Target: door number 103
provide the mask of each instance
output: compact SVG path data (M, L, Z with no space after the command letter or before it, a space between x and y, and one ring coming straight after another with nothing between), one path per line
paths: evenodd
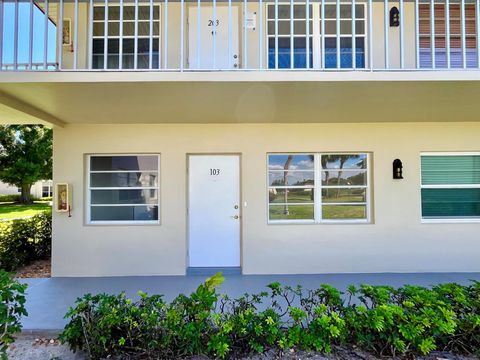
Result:
M218 169L210 168L210 175L213 176L218 176L220 173L220 169Z

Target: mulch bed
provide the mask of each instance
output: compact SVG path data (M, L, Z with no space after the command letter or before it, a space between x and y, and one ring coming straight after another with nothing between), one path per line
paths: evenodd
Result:
M16 278L47 278L51 277L51 259L46 259L44 260L38 260L29 265L19 269L16 274Z

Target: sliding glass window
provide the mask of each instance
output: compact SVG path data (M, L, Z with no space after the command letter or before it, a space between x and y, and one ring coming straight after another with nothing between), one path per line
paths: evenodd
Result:
M89 155L88 160L88 223L94 224L99 223L159 223L159 155Z
M421 189L422 211L422 219L426 221L480 221L480 153L430 153L421 155Z
M370 218L369 201L370 194L369 181L369 155L365 153L333 154L324 154L313 153L309 154L268 154L268 218L270 223L279 222L343 222L347 221L356 222L368 222Z

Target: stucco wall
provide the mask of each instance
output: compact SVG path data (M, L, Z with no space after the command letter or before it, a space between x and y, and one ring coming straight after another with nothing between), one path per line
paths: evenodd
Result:
M242 208L242 264L244 273L414 272L441 271L480 271L480 224L422 224L420 220L420 151L479 151L480 123L409 123L377 124L307 124L153 125L74 125L54 129L54 182L69 182L73 187L73 216L54 213L53 248L53 276L70 276L184 274L186 269L186 153L242 153L241 192L247 206ZM373 153L373 224L319 225L267 225L265 160L267 152L319 152L324 151L368 151ZM147 226L85 226L85 175L84 160L87 153L132 153L161 152L161 225ZM404 162L404 180L393 180L391 166L396 157Z

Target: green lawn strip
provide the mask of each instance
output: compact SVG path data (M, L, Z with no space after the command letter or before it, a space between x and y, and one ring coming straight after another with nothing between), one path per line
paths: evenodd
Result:
M0 203L0 220L11 219L27 217L33 216L46 211L51 211L51 205L47 202L35 202L32 204L27 205L15 203Z

